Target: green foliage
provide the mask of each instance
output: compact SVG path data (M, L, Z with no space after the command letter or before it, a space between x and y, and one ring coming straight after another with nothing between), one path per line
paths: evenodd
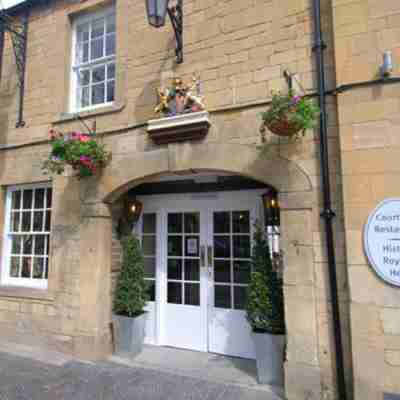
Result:
M148 286L144 276L144 260L139 240L134 235L129 235L122 239L123 256L121 272L118 279L114 300L114 312L119 315L134 317L141 315L144 311L143 309L148 301Z
M70 165L77 173L80 178L91 176L100 168L105 166L111 158L111 154L105 150L104 145L99 144L93 135L89 135L76 132L65 134L52 130L50 131L51 139L51 144L52 148L48 158L43 165L43 169L48 172L59 174L63 173L66 165Z
M247 318L254 332L265 332L273 334L285 334L284 311L283 286L282 280L273 265L267 240L261 226L257 225L254 237L254 242L252 258L252 272L249 286L248 287L246 311L247 311Z
M295 123L303 133L307 129L313 128L316 124L320 109L313 99L302 96L296 95L293 90L289 90L288 94L277 93L273 93L271 104L267 111L260 114L265 124L275 121L278 121L284 118L291 122Z

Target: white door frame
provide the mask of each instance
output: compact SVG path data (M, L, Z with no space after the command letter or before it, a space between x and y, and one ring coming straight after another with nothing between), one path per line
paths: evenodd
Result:
M252 190L200 193L171 194L159 195L138 196L138 200L143 203L143 213L155 213L157 217L157 235L156 246L157 250L156 287L156 301L148 305L148 310L153 314L151 322L154 326L154 337L148 338L147 343L157 345L167 345L165 331L165 321L167 298L167 247L165 243L167 236L167 214L171 212L200 212L201 228L200 244L207 246L213 244L212 220L213 211L251 209L251 217L255 219L262 218L262 203L261 196L265 190L261 189ZM206 268L200 268L202 281L201 298L204 302L204 289L206 293L206 303L202 305L206 326L206 347L204 351L210 350L210 319L213 302L213 279L208 278L209 271L213 272L213 268L206 263ZM141 221L136 226L136 233L141 234ZM251 236L253 236L253 226L254 220L251 220ZM203 273L207 274L204 279ZM208 254L205 259L208 260Z

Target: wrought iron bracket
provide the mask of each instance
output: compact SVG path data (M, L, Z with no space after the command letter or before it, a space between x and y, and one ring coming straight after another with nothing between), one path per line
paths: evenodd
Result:
M25 126L24 115L24 101L25 85L26 63L27 41L29 14L28 10L22 15L21 20L18 21L8 15L4 10L0 10L0 34L7 32L10 36L14 53L17 73L19 92L19 98L18 117L16 125L17 128ZM4 49L0 48L1 53L0 58L2 58Z
M176 47L175 51L176 55L176 60L177 64L183 63L183 0L177 0L177 4L168 8L168 13L174 30L176 42Z

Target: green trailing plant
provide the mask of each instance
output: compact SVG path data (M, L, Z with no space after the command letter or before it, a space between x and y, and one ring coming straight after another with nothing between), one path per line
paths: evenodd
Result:
M60 174L64 172L66 165L70 165L76 173L79 178L89 177L96 173L99 169L105 167L111 158L111 153L105 150L105 146L97 141L95 135L91 134L85 134L78 132L73 132L64 134L51 128L50 133L51 152L43 164L43 168L46 172Z
M261 113L263 124L262 131L267 128L272 132L281 136L293 136L297 137L301 134L305 134L306 130L312 128L316 125L320 110L318 106L314 100L306 96L301 96L297 94L291 88L286 95L280 92L272 93L272 98L270 106L266 111Z
M130 317L136 317L144 313L144 308L148 300L148 287L144 273L144 260L140 243L138 239L132 235L122 238L122 244L123 254L121 271L118 280L114 300L114 312L119 315Z
M257 224L254 236L254 242L251 262L252 270L250 281L247 291L247 305L246 303L247 318L253 331L258 333L285 334L284 311L283 286L283 281L273 263L267 240L263 231L262 227Z

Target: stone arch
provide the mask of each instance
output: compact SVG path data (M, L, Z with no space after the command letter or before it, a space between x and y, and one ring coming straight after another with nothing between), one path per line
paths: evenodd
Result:
M304 192L309 191L313 188L310 179L304 171L293 161L281 158L268 159L261 156L259 150L254 146L235 144L203 143L199 144L185 143L183 144L174 144L159 150L140 153L132 157L126 156L114 160L103 176L97 189L101 192L97 194L104 202L109 204L115 202L123 193L144 180L149 180L162 174L194 170L208 170L235 173L266 183L274 187L281 193L290 192Z

